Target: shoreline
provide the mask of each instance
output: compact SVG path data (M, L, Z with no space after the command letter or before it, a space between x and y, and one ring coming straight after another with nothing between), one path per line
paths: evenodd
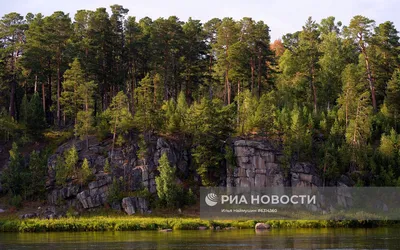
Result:
M257 222L269 224L271 229L282 228L360 228L383 227L395 227L400 225L400 221L368 221L346 220L341 221L323 220L222 220L202 220L198 218L162 217L134 217L122 216L118 217L96 216L91 217L74 217L55 219L0 219L0 232L73 232L96 231L131 231L156 230L165 232L175 230L229 230L254 229Z

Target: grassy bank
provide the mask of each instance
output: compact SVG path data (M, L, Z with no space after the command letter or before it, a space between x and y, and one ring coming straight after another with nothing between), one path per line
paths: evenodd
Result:
M272 228L316 228L339 227L364 227L387 226L397 225L399 223L379 221L313 221L309 220L289 221L284 220L264 221L249 220L245 221L235 221L231 220L211 221L201 220L197 218L176 218L148 217L130 217L126 216L112 217L96 216L98 217L88 217L53 219L49 220L45 219L28 219L22 220L14 218L6 219L0 219L0 231L5 232L45 232L68 231L117 231L156 230L165 229L169 228L175 230L198 230L200 226L209 229L249 229L253 228L257 222L266 222L270 224Z

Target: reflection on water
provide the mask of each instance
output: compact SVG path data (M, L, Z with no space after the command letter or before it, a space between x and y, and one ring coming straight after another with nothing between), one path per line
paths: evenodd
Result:
M288 230L278 229L262 232L256 232L252 230L210 231L177 231L166 233L150 231L132 232L103 232L59 233L0 233L0 249L40 249L44 250L85 249L107 250L118 249L211 249L219 250L238 249L355 249L400 249L400 228L379 228L377 229L292 229Z

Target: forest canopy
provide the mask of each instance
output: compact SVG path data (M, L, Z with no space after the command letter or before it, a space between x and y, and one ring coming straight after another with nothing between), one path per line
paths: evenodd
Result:
M309 161L316 164L328 180L349 172L361 180L359 184L400 185L400 79L399 36L394 24L389 21L380 24L364 16L354 16L347 25L330 16L318 22L309 17L299 31L285 35L279 40L271 41L270 28L266 23L246 17L240 20L229 18L214 18L204 23L190 18L185 22L174 16L153 20L148 17L138 20L120 5L113 5L109 14L105 7L94 10L79 10L74 16L58 11L49 16L29 13L25 17L17 13L5 14L0 21L0 127L1 139L14 141L21 137L40 138L45 129L58 130L72 128L76 136L87 140L90 135L113 138L113 147L120 145L129 131L176 135L182 136L192 143L192 155L204 185L212 185L228 152L224 147L227 139L236 136L266 138L282 146L284 164L288 167L296 161Z

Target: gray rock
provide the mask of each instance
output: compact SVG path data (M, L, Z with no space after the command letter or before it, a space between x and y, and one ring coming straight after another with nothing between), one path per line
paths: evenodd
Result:
M22 219L27 219L39 217L38 216L36 213L26 213L28 214L24 214L19 217Z
M262 223L257 223L255 226L255 230L266 230L271 228L272 227L268 224Z
M127 214L130 215L134 214L138 212L142 214L146 213L149 209L148 205L148 201L144 198L140 197L126 197L122 199L122 207Z
M355 185L355 183L349 176L345 175L341 175L341 176L338 181L339 182L340 182L345 185L350 187Z

